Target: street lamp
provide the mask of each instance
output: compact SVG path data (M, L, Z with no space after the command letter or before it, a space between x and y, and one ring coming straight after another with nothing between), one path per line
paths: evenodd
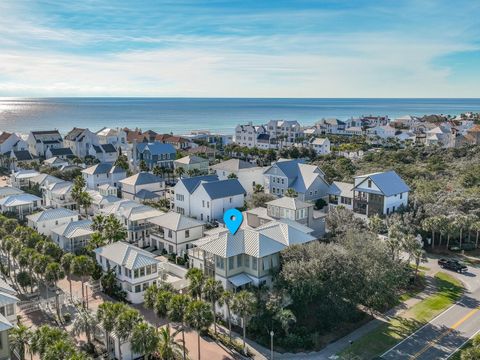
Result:
M272 331L274 330L270 331L271 343L271 360L275 359L274 358L273 342L274 332Z

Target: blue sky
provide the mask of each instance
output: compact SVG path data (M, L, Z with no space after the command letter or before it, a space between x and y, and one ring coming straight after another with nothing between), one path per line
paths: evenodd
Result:
M268 1L192 1L186 0L158 1L15 1L3 0L0 4L0 96L174 96L197 97L480 97L480 1L407 0L389 1Z

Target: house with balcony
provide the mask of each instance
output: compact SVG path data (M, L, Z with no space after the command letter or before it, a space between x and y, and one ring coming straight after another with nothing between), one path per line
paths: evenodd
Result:
M327 155L331 153L330 144L330 142L328 138L312 138L309 143L309 147L313 149L316 153L318 155Z
M398 211L399 208L407 206L410 188L395 171L391 170L385 172L381 172L358 176L354 177L353 198L353 212L371 217L376 214L381 215L388 215Z
M100 163L83 170L82 171L82 175L84 178L88 189L97 190L99 186L107 184L117 187L121 186L119 181L125 179L127 174L125 170L117 166L115 166L110 163Z
M77 253L85 248L90 240L92 235L94 232L90 226L94 223L89 220L80 220L66 223L52 229L50 237L62 250L73 253Z
M127 134L125 130L118 128L107 128L105 127L96 132L99 144L110 144L114 146L117 150L119 147L123 149L127 149Z
M146 205L144 205L132 200L122 200L103 207L99 212L105 215L109 215L112 214L119 219L127 231L127 241L137 245L141 248L151 246L150 239L150 231L154 225L147 220L164 214L163 212Z
M50 184L46 187L43 193L43 202L45 207L58 208L64 208L72 210L77 210L77 204L72 197L72 193L73 183L69 181L63 181Z
M220 180L226 180L233 174L238 180L247 193L247 196L250 196L254 193L256 185L264 186L264 176L263 174L266 168L257 166L245 161L238 159L229 159L231 160L224 161L214 165L211 168L216 174Z
M65 224L75 221L79 221L79 213L75 211L63 208L54 208L38 212L27 216L27 222L29 227L46 236L50 236L52 229Z
M354 184L345 182L334 181L330 186L328 194L329 194L329 201L328 199L329 209L337 206L342 206L350 210L353 210L353 190Z
M190 267L200 268L206 276L210 276L222 282L225 289L239 290L250 284L254 286L266 285L270 287L272 279L272 270L278 268L280 260L280 252L289 246L295 244L305 244L317 239L311 235L313 230L294 221L285 219L277 221L273 221L253 229L240 229L233 235L225 228L223 232L221 228L211 234L192 243L194 247L188 250L190 262Z
M68 161L56 156L47 159L43 161L43 165L53 168L57 168L58 169L64 166L68 166L69 164L69 162Z
M281 198L290 187L298 194L298 198L303 201L315 201L319 199L327 199L329 186L328 182L325 179L325 175L319 167L314 165L305 164L299 160L289 160L281 159L274 163L264 171L265 192Z
M283 197L266 203L267 207L266 208L260 207L245 211L244 219L249 227L256 228L272 221L284 219L290 220L306 226L313 230L311 234L319 239L325 235L325 220L326 214L322 212L314 210L314 204L302 201L297 198L287 197Z
M133 158L137 166L143 160L151 171L155 166L173 169L176 158L176 150L173 145L169 144L165 144L160 142L156 142L148 143L143 142L137 144L134 148L134 154Z
M176 212L202 221L211 222L215 220L222 220L225 211L232 208L240 208L244 206L245 190L237 179L219 180L217 176L213 175L202 176L180 179L174 187L174 208Z
M25 193L16 194L8 195L4 197L0 198L0 210L2 214L7 214L5 213L13 214L20 219L24 219L24 217L37 211L41 205L41 198L31 194Z
M250 123L237 125L235 131L234 142L239 145L250 148L258 147L259 148L261 147L258 142L259 136L264 134L269 135L265 126L261 125L258 126L253 124L252 122L248 122Z
M0 278L0 332L4 330L7 322L11 325L17 325L17 305L20 300L17 298L17 294L16 290L11 287L7 282ZM8 344L8 342L4 342L3 344Z
M107 206L114 204L114 203L122 200L115 195L103 193L100 187L98 191L94 190L86 190L92 199L92 203L88 210L89 215L93 216L99 212L99 211ZM104 186L109 186L107 185L101 185Z
M338 119L332 118L328 118L326 119L322 119L315 124L315 127L319 129L321 134L326 134L343 135L347 126L347 124L343 121Z
M265 126L266 130L270 136L271 141L274 139L275 142L281 146L289 146L293 145L296 141L296 139L302 136L302 132L301 127L298 121L276 120L270 120Z
M91 146L99 144L98 138L95 133L91 132L89 129L77 128L75 127L65 136L64 141L65 147L70 148L75 156L83 159L89 154L89 150Z
M31 131L28 137L27 141L30 153L35 156L40 157L45 157L46 151L53 148L64 148L63 139L58 130L50 130L48 131Z
M15 172L13 172L10 176L10 184L12 187L19 188L19 189L26 188L30 186L30 180L41 174L35 170L19 170Z
M113 270L115 272L118 285L126 292L128 301L134 304L141 304L144 300L144 293L149 286L156 285L160 277L158 269L161 262L151 253L126 242L119 241L94 250L97 263L101 266L103 271L106 272Z
M205 223L175 212L169 212L157 217L152 218L148 220L153 226L150 232L150 245L163 252L164 249L167 253L174 253L178 255L184 255L190 247L192 242L204 236L204 231Z
M136 200L141 202L147 200L157 200L165 196L165 179L148 172L141 172L124 179L120 180L120 185L123 199Z

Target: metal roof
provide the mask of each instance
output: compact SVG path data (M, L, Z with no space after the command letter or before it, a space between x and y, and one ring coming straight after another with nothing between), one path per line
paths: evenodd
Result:
M112 164L108 163L100 163L95 165L94 165L86 169L82 170L82 174L83 173L90 175L101 174L105 174L109 173L112 168Z
M7 186L3 186L5 187L0 187L0 197L3 197L11 195L22 194L25 192L21 190L13 187Z
M95 232L90 228L93 222L89 220L81 220L79 221L73 221L50 230L54 233L69 239L77 237L90 235Z
M40 198L36 196L31 194L22 193L20 194L16 194L7 196L1 199L0 200L0 206L11 207L31 204L36 201L38 202L42 200Z
M195 190L202 181L208 182L211 181L218 181L219 179L217 175L207 175L203 176L199 176L187 178L182 178L179 180L185 187L190 194Z
M58 155L67 156L72 156L74 155L71 149L69 148L51 148L49 149L53 157L54 156L60 156Z
M355 179L361 179L359 184L363 183L366 179L370 178L385 196L389 196L410 191L409 187L403 180L394 170L390 170L390 171L374 173L360 176L356 176ZM361 192L368 192L368 189L364 189L362 188Z
M189 164L193 164L208 163L208 160L197 156L191 155L189 155L176 160L175 159L175 163L188 165Z
M27 217L30 221L35 222L45 221L58 219L75 216L78 218L78 212L64 208L60 207L60 208L49 209L35 213L35 214L28 215Z
M160 177L152 174L148 172L140 172L136 174L127 178L121 180L119 181L123 184L135 186L143 185L148 184L159 183L165 181Z
M302 201L297 198L289 197L285 196L268 202L267 201L266 205L276 206L289 209L295 210L304 208L308 208L313 206L313 204Z
M334 181L330 186L329 189L328 193L332 195L348 197L349 198L353 198L353 190L354 184L345 182Z
M244 194L247 193L243 187L237 179L227 179L225 180L216 181L210 182L201 182L199 187L203 187L209 196L212 200L222 198Z
M176 231L189 229L205 225L205 223L203 222L186 216L175 212L169 212L154 218L147 220L152 224Z
M93 250L95 253L102 256L118 265L123 266L131 270L151 265L160 264L159 260L155 259L155 255L131 244L120 241Z
M211 168L215 170L220 170L232 172L236 172L242 169L246 169L255 167L256 166L248 162L238 159L229 159L231 160L224 161L212 166Z
M142 153L146 150L147 150L153 155L167 154L176 153L176 149L171 144L167 144L159 142L154 142L152 143L141 143L137 144L137 150L141 153Z

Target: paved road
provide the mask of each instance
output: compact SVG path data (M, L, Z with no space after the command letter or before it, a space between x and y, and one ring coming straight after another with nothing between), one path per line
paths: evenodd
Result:
M467 341L480 330L480 269L476 268L469 268L469 272L465 274L461 274L451 273L463 282L466 288L466 293L458 302L435 318L416 332L382 355L382 359L387 359L404 360L402 359L435 360L446 359L450 356ZM426 267L438 267L432 259Z

